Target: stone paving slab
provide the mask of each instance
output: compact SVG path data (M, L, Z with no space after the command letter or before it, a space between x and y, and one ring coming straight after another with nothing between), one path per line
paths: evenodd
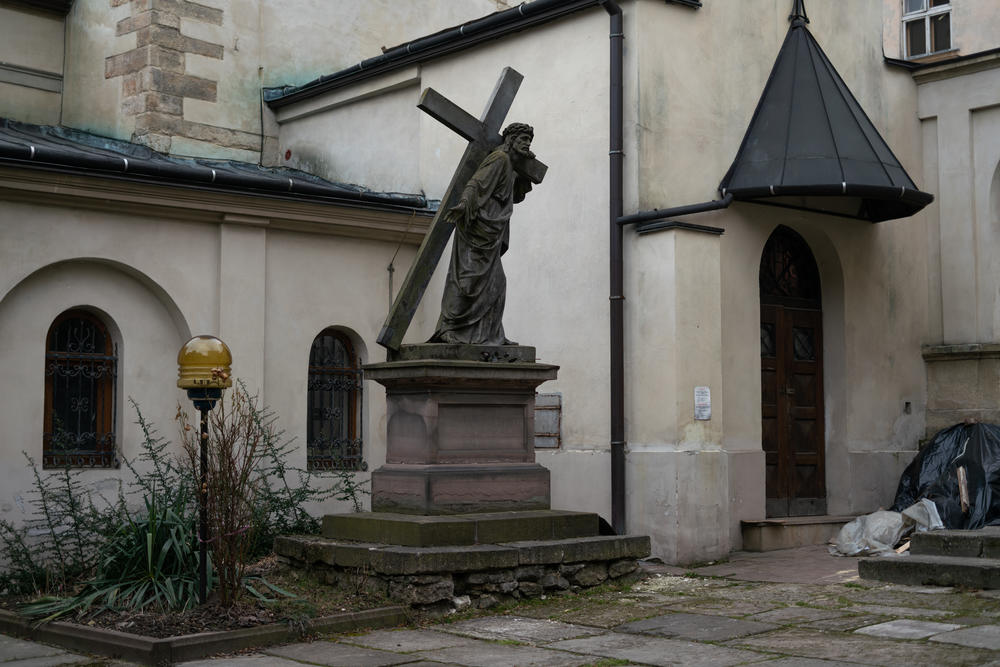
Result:
M858 628L879 623L885 621L885 617L867 614L851 615L837 618L825 619L802 624L798 627L809 629L838 632L850 632Z
M780 603L772 601L764 601L729 599L714 599L701 600L669 606L671 610L735 617L758 614L781 607Z
M268 655L253 654L252 655L218 658L212 658L182 663L184 667L302 667L302 663L296 661L288 660Z
M940 623L907 619L899 619L863 627L854 631L855 633L878 637L901 639L921 639L961 628L961 625L945 623Z
M763 661L774 657L750 651L673 639L615 633L558 642L548 647L608 658L632 661L643 664L656 666L673 665L684 665L688 667L718 667Z
M849 634L811 632L799 629L790 629L728 641L727 646L801 657L854 662L869 665L883 665L887 667L913 667L925 665L938 667L943 664L952 667L977 666L997 657L993 653L975 648L936 645L921 641L910 642Z
M0 661L0 665L4 667L58 667L78 665L82 667L94 664L94 660L87 657L72 654L64 653L65 654L40 657L36 657L9 661Z
M749 620L781 624L796 624L806 622L839 618L844 616L844 612L830 609L817 609L809 607L795 606L772 610L751 616Z
M6 662L10 661L49 656L65 655L67 652L61 649L4 635L0 635L0 662Z
M720 616L680 613L673 613L626 624L615 628L615 632L661 636L703 641L721 641L777 629L776 625L754 621L741 620Z
M520 667L577 667L595 662L593 657L531 646L501 644L483 641L473 648L456 647L418 653L408 656L418 655L431 661L450 662L468 667L509 667L513 665Z
M811 545L805 547L765 552L738 552L730 554L728 562L696 569L699 575L726 576L736 579L750 581L826 583L839 583L858 580L857 557L829 557L826 545Z
M601 634L605 631L599 629L544 619L499 616L474 619L437 627L439 631L493 640L510 640L529 643L544 644L566 639Z
M1000 650L1000 625L982 625L953 631L931 637L930 641L994 650Z
M880 605L853 605L845 609L851 611L862 612L886 616L907 617L915 616L918 617L944 617L953 615L953 612L944 610L909 607L896 607Z
M600 628L611 628L627 622L661 614L669 610L668 605L652 604L640 598L630 596L619 598L613 597L587 600L585 603L578 600L568 599L557 599L541 604L518 609L517 613L523 617L546 619L557 619L569 623L577 623ZM670 596L676 601L685 600L684 596Z
M474 639L455 634L443 633L444 628L421 630L378 630L364 635L342 638L340 642L352 644L385 651L408 652L428 651L454 647L464 647L475 646L481 643Z
M766 667L857 667L858 663L853 663L806 658L791 657L787 658L783 658L762 664Z
M365 648L327 641L317 641L309 643L301 643L278 647L263 652L268 655L330 667L385 667L414 661L413 656Z

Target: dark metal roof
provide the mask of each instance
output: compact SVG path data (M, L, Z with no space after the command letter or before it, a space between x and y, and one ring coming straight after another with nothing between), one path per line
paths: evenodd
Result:
M913 215L933 200L933 195L919 191L807 28L803 0L796 0L790 20L791 24L734 162L720 184L722 194L731 193L738 200L795 208L878 222Z
M7 0L8 2L36 9L54 12L63 15L67 14L72 7L74 0Z
M422 195L375 192L359 186L334 183L302 171L286 168L270 168L244 162L174 157L159 153L143 145L117 140L63 127L40 126L0 118L0 166L19 166L127 179L147 183L198 187L263 196L325 201L331 203L379 208L433 210L438 203L429 201Z
M472 47L486 41L499 38L511 33L527 29L600 4L599 0L533 0L514 7L383 50L382 54L365 60L352 66L296 86L267 87L263 89L264 100L271 108L278 108L301 101L351 83L430 59ZM701 0L666 0L666 2L683 5L697 9L701 7Z

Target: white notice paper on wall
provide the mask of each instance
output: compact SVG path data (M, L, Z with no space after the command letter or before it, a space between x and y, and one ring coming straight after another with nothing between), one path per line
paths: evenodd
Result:
M697 420L711 420L711 399L710 388L706 386L702 386L694 388L694 418Z

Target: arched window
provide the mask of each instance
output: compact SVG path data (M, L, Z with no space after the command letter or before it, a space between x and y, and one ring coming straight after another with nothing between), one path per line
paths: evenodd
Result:
M115 392L117 373L117 359L116 350L106 326L93 313L73 308L59 315L50 327L46 342L44 431L43 442L43 467L117 467L118 461L115 446Z
M340 331L329 327L314 339L310 352L308 388L307 461L309 469L363 470L361 417L362 375L359 360L349 339Z

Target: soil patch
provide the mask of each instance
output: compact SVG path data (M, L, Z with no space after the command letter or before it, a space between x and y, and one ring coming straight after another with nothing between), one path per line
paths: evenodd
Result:
M317 574L279 567L274 556L256 563L250 573L264 578L267 582L291 595L282 595L261 584L254 584L256 588L270 597L262 601L247 593L233 607L223 607L211 596L206 604L184 612L160 610L152 607L142 611L117 611L105 609L93 609L81 614L68 614L57 619L89 626L157 638L167 638L205 632L233 630L285 622L292 626L302 626L310 619L345 612L358 612L387 606L392 604L387 598L360 587L355 591L325 584ZM28 598L0 598L0 608L16 612Z

